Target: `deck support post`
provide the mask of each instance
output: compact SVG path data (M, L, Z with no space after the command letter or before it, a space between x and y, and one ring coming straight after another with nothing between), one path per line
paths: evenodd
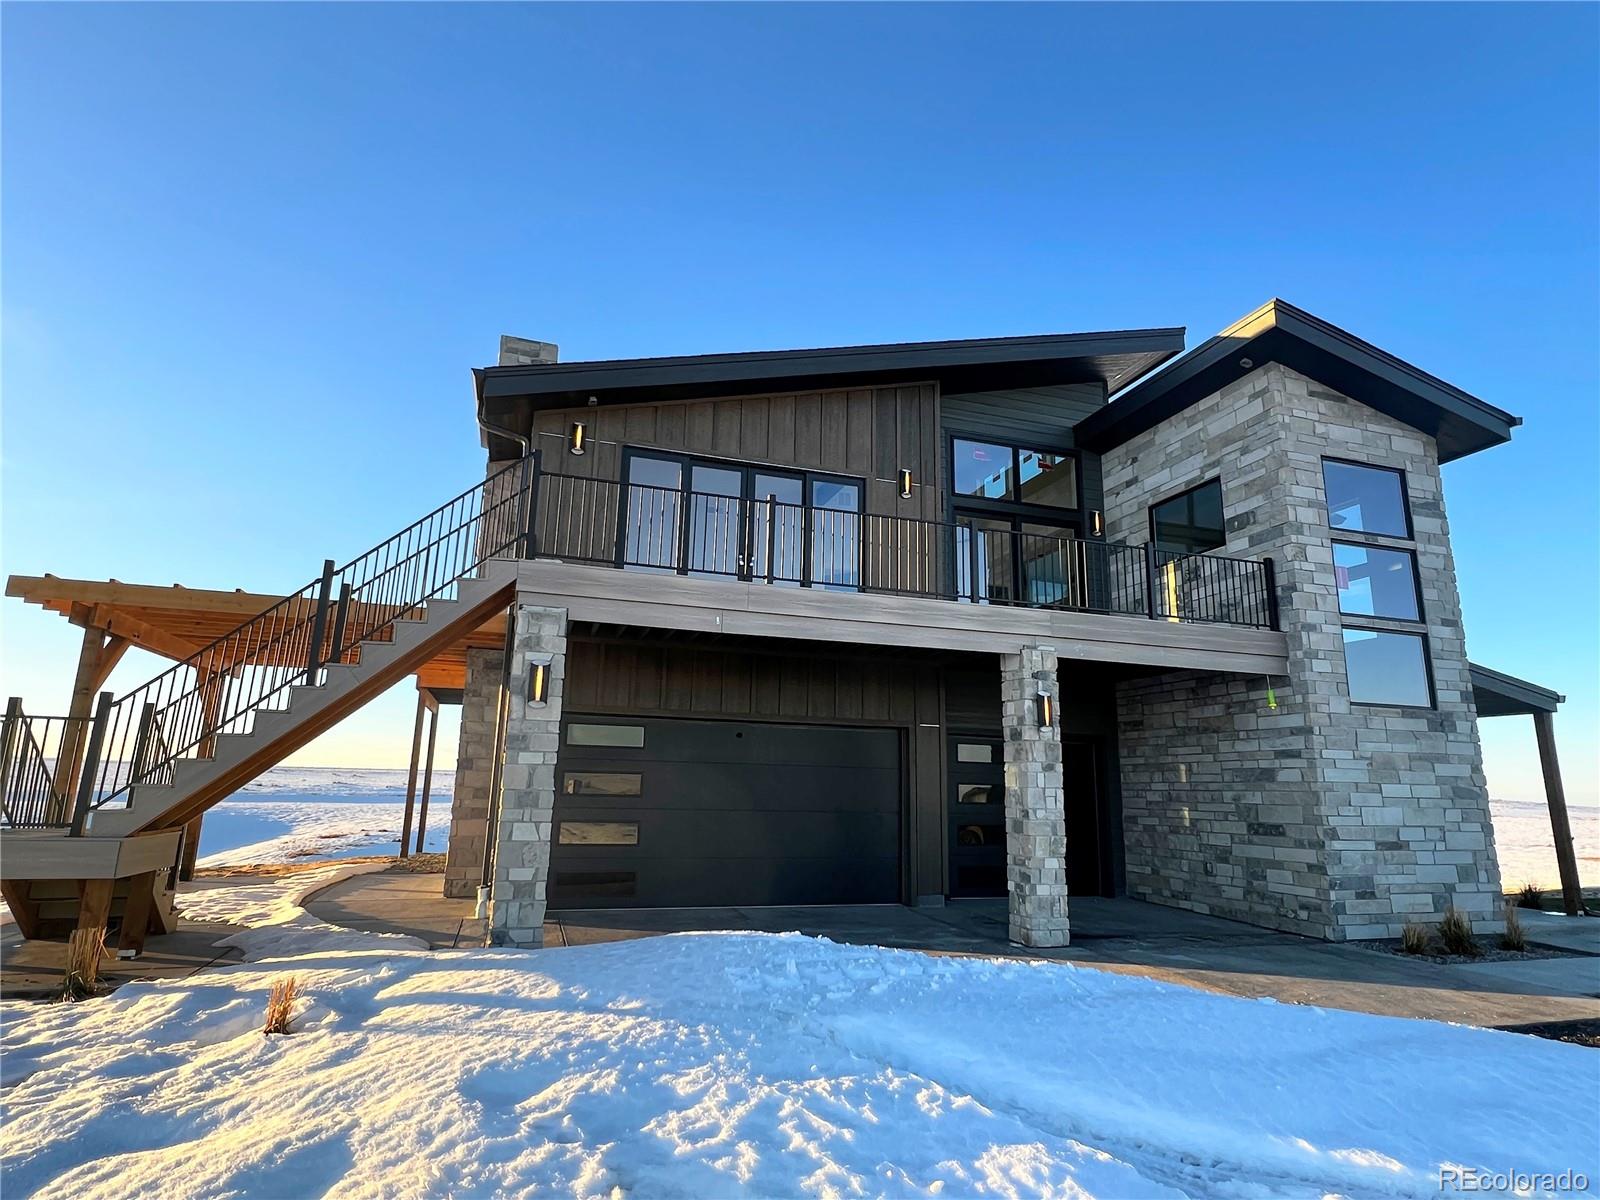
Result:
M399 857L403 859L409 856L410 839L413 822L424 721L427 703L427 693L419 687L409 763L407 789L402 828L399 843Z
M153 892L158 872L150 871L129 878L129 890L125 903L117 949L117 958L122 959L137 958L142 954L149 928L154 902Z
M414 853L421 855L424 850L426 827L434 766L439 714L439 705L436 698L427 692L429 704L429 728L419 809Z
M1573 841L1558 758L1553 726L1553 712L1536 710L1532 715L1543 776L1562 891L1564 908L1567 915L1575 917L1584 911Z

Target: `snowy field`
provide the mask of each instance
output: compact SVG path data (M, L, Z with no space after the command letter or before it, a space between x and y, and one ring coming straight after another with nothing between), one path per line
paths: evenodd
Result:
M201 866L326 859L393 852L398 846L406 782L405 770L279 767L208 812L202 829ZM1492 812L1504 883L1510 891L1530 881L1545 887L1559 886L1547 809L1542 802L1492 800ZM1600 807L1572 805L1570 809L1583 882L1600 886ZM447 837L453 771L435 771L425 849L443 851Z
M237 938L250 961L187 980L132 985L82 1005L6 1005L0 1183L6 1197L625 1196L701 1199L750 1196L1437 1197L1441 1165L1586 1174L1591 1195L1600 1174L1595 1115L1600 1053L1535 1037L1239 999L1074 966L950 958L834 944L797 935L690 934L570 949L420 953L408 938L336 931L301 912L294 898L357 867L334 865L305 875L198 893L194 913L255 926ZM269 984L292 974L308 989L288 1036L266 1038L258 1031Z
M397 852L403 819L407 772L402 770L278 767L270 770L250 785L208 811L202 825L199 867L341 858ZM454 772L434 771L424 850L442 852L446 846Z

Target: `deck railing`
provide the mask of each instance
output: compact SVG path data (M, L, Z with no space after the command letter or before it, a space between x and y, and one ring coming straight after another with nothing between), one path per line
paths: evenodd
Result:
M26 715L19 697L9 699L0 726L0 825L12 829L65 827L70 816L73 776L76 766L75 747L81 748L90 723L88 718Z
M1271 562L1208 554L1177 554L1139 545L783 502L775 498L722 495L545 471L539 476L531 556L683 576L743 580L775 586L936 598L957 602L1017 606L1268 628L1275 624Z

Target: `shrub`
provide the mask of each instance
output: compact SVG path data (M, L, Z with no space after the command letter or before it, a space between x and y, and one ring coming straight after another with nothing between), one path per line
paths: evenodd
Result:
M1446 953L1460 956L1477 957L1480 951L1473 934L1470 919L1452 906L1447 908L1438 928L1438 936Z
M69 936L61 996L62 1000L75 1001L93 996L99 989L99 965L105 951L105 929L85 930L75 929Z
M1421 955L1428 952L1430 936L1428 928L1424 925L1414 922L1408 922L1402 926L1401 935L1401 948L1404 953L1414 955Z
M288 1034L293 1005L299 993L296 977L291 976L273 984L270 989L263 1032L268 1035L275 1034Z
M1543 892L1532 882L1524 884L1517 894L1516 901L1516 906L1537 910L1543 910Z
M1507 950L1519 952L1525 951L1527 946L1526 934L1520 920L1517 906L1508 904L1505 909L1505 927L1501 939L1501 946Z

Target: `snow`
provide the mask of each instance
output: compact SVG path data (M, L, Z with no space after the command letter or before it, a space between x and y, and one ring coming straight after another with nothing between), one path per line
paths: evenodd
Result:
M296 876L209 888L187 899L194 916L251 925L235 939L248 961L183 980L131 985L81 1005L5 1005L0 1168L7 1197L416 1195L731 1196L1438 1196L1440 1164L1535 1172L1573 1169L1600 1181L1594 1112L1600 1057L1591 1049L1505 1033L1246 1000L1064 964L946 957L841 945L797 935L691 934L545 951L422 952L407 938L340 931L301 911L299 897L360 867L334 865ZM307 990L287 1037L258 1032L269 985L290 974Z
M396 852L402 826L407 770L276 767L205 813L198 866L211 867L313 860ZM434 771L424 850L442 853L446 845L453 788L453 771Z

